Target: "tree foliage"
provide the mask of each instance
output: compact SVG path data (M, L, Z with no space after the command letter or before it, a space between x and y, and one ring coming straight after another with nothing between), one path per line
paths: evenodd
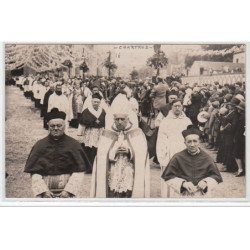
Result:
M148 58L147 63L147 65L157 70L157 75L159 75L159 71L161 67L162 68L168 64L168 59L163 51L157 50L159 51L155 53L152 57Z
M73 66L72 62L70 60L66 60L62 63L65 67L66 66L70 68Z
M137 78L138 78L139 74L139 72L138 71L134 69L130 74L131 75L131 79L134 80Z
M89 71L89 69L86 63L87 62L83 62L80 66L80 70L84 71L82 72L84 73L88 71Z
M110 61L110 56L105 60L104 65L104 66L108 71L108 72L109 78L113 72L114 74L114 72L117 68L117 65L114 63Z

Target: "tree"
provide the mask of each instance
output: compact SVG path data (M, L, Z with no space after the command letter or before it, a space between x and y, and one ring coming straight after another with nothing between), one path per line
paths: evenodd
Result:
M108 71L108 76L111 77L111 73L112 75L117 68L117 65L115 63L111 62L111 53L109 50L108 54L109 52L109 55L107 59L105 60L104 65Z
M131 75L131 79L134 80L138 78L139 74L139 72L138 71L134 69L130 74Z
M89 71L89 69L85 61L80 65L80 70L84 71L82 72L85 73L88 71Z
M156 76L159 76L160 72L160 68L162 68L168 64L168 58L166 57L164 52L160 50L160 45L155 45L154 47L155 53L152 57L148 58L147 63L147 65L155 69L156 69Z
M73 65L71 61L69 60L65 60L62 64L67 67L68 67L69 71L69 78L70 76L70 72Z

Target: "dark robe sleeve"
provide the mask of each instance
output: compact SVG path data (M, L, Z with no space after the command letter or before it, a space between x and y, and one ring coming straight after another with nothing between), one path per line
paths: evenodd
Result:
M221 183L223 181L220 173L215 163L211 163L209 166L208 175L208 177L210 177L214 179L219 183Z
M161 177L162 178L166 181L167 181L176 177L179 177L180 175L180 171L181 171L179 167L178 166L178 162L175 156L172 157L172 158L165 169Z
M32 173L31 174L36 172L37 170L39 173L39 169L34 169L34 167L37 161L42 154L41 155L42 151L42 146L41 148L40 143L36 143L32 148L29 155L27 160L25 166L24 172L28 173Z
M76 164L74 172L84 172L91 167L91 163L89 161L87 156L85 152L81 146L81 144L76 150L72 151L73 158Z

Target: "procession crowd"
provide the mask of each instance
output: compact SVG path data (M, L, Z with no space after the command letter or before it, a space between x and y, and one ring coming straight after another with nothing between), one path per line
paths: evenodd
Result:
M117 77L110 78L97 76L64 78L52 73L41 74L12 77L5 83L9 85L15 85L23 91L25 97L32 100L36 108L40 110L44 128L49 130L49 136L35 144L28 158L24 172L31 173L32 187L35 196L44 198L59 197L63 198L74 197L80 197L81 184L84 180L83 173L92 174L90 197L138 198L149 197L150 193L149 186L150 175L149 158L153 160L155 167L161 167L161 197L170 197L171 192L184 196L206 196L212 188L222 181L220 172L225 171L234 173L236 177L245 176L245 82L236 82L232 84L210 83L181 84L181 79L177 81L170 77L164 79L160 77L150 78L143 80L133 80ZM76 141L67 135L68 127L77 129L78 140ZM217 153L216 162L205 152L202 147ZM218 169L215 162L223 164L223 168Z

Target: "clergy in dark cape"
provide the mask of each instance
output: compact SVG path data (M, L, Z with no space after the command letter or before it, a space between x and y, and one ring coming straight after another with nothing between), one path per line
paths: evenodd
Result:
M222 178L218 169L216 165L213 160L206 152L199 148L199 139L200 131L197 129L190 126L188 129L183 131L183 135L185 139L185 143L187 148L173 156L162 175L162 177L167 183L169 187L168 193L168 197L172 197L177 194L181 196L195 197L199 197L208 196L218 183L222 182Z
M105 125L105 118L106 114L103 108L100 106L102 98L100 94L98 92L97 94L93 94L92 97L91 102L87 107L82 113L80 117L79 122L82 127L82 136L83 134L82 141L83 139L82 145L90 163L90 168L86 170L86 173L92 173L92 168L96 154L99 140Z
M49 135L43 139L39 140L33 147L27 160L24 172L31 174L32 182L32 189L35 197L48 198L58 197L62 198L77 197L82 197L84 172L89 167L89 163L87 159L86 155L81 146L76 140L68 136L64 133L65 127L65 119L66 115L64 112L60 112L55 108L47 114L47 118L49 125Z

